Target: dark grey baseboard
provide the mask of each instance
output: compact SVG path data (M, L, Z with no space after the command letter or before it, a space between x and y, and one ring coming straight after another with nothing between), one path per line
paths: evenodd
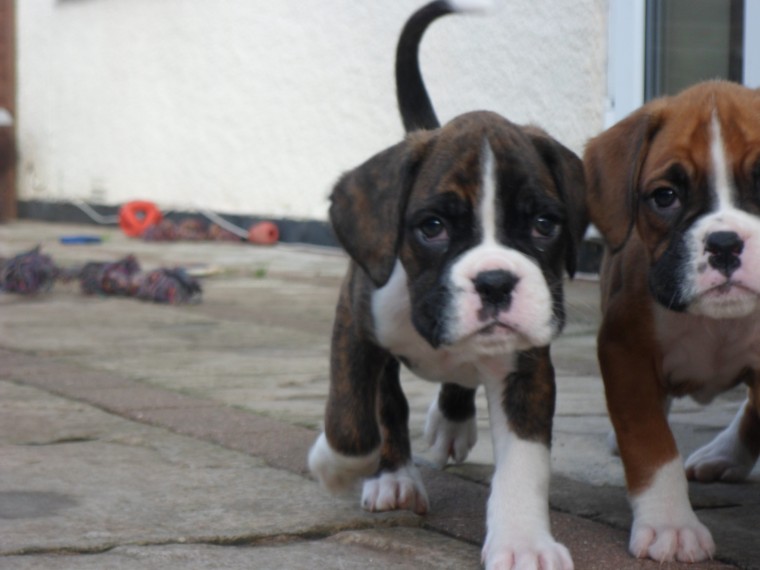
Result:
M278 226L280 241L284 243L303 243L324 246L339 246L328 223L315 220L274 219L252 216L248 216L220 213L218 215L233 224L245 229L260 221L272 221ZM96 224L93 220L78 207L70 202L52 202L36 200L18 202L18 215L20 219L24 219L83 224ZM170 211L165 217L176 222L190 218L207 219L201 215L193 212ZM119 206L90 205L93 209L103 216L118 216Z
M340 247L328 223L316 220L270 219L261 217L230 214L217 214L240 228L248 228L255 223L266 220L274 222L278 226L281 243L300 243L323 246ZM18 218L58 222L85 224L96 224L93 220L78 207L70 202L53 202L34 200L18 202ZM597 273L600 265L603 247L599 242L584 241L579 250L578 271L585 273ZM176 222L189 218L207 219L197 213L172 211L166 217ZM90 206L103 216L116 216L120 207L94 205Z

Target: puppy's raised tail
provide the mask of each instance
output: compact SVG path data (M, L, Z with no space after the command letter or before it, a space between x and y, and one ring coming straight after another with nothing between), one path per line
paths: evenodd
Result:
M398 105L406 132L424 129L434 129L440 126L439 122L431 103L420 72L418 52L422 36L429 25L435 20L444 15L460 12L485 12L493 7L493 0L436 0L422 7L409 18L401 32L396 53L396 80Z

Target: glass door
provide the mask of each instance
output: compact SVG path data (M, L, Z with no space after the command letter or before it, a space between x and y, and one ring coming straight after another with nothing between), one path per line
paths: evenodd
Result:
M741 83L743 79L744 49L744 0L647 0L646 13L645 64L645 101L661 95L672 95L697 82L713 79L726 79Z

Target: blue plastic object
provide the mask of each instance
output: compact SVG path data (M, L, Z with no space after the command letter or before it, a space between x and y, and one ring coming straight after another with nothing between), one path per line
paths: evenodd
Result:
M98 236L86 235L72 235L70 236L63 236L59 238L59 243L66 245L77 245L98 244L102 242L102 238Z

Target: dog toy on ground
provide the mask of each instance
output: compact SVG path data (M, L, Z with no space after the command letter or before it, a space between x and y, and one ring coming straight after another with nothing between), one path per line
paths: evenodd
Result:
M202 220L190 218L178 223L165 219L145 229L142 234L142 238L147 241L174 241L178 240L191 241L202 241L206 240L227 241L241 241L241 237L215 224L208 225Z
M96 294L126 296L133 296L136 289L134 282L136 276L140 271L139 263L132 254L116 262L106 263L91 262L85 265L79 272L79 279L82 292L86 294Z
M29 251L19 254L0 264L0 291L12 292L22 294L33 294L48 291L60 274L60 270L55 265L49 256L40 253L40 247L38 246Z
M279 240L279 228L272 222L264 221L253 225L249 230L247 238L249 242L260 245L271 245L275 243Z
M65 281L78 280L83 293L89 295L126 296L159 303L178 304L199 302L202 294L201 284L182 268L161 268L146 272L142 272L138 261L132 254L115 262L91 262L78 269L63 269L55 265L50 257L40 253L40 246L18 255L4 262L0 262L0 291L29 295L50 290L56 280Z
M120 209L118 217L119 225L124 233L130 237L139 237L149 228L161 222L163 216L157 206L151 202L147 201L133 201L124 204Z
M171 304L180 304L198 302L202 291L199 282L180 267L175 269L158 269L145 274L139 278L139 284L135 296L140 299Z
M118 219L122 231L129 237L141 237L148 241L173 241L177 240L194 241L212 240L225 241L246 241L259 245L273 245L279 240L279 227L272 222L264 221L253 224L248 230L238 227L216 214L205 211L201 213L213 223L196 218L190 218L177 222L165 218L154 203L146 201L133 201L125 204L120 209Z

